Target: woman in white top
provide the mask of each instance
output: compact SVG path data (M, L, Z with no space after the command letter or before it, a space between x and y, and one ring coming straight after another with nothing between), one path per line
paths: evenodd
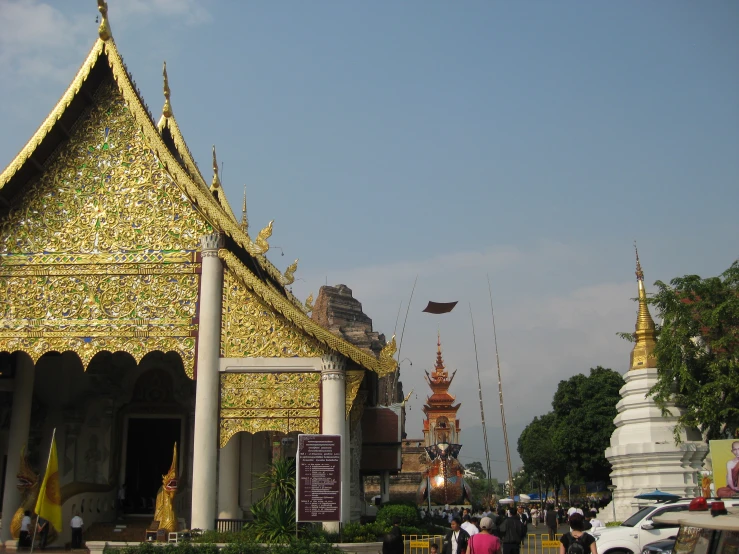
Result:
M23 517L21 521L20 535L19 536L18 547L30 547L31 545L30 529L31 523L30 511L26 510Z

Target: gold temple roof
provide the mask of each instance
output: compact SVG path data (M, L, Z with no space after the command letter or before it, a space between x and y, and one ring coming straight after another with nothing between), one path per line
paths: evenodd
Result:
M107 19L107 5L101 0L97 0L102 17L99 29L99 36L70 85L46 118L24 147L0 174L0 203L10 205L18 194L22 194L26 184L42 172L46 163L55 156L58 150L69 138L69 130L93 101L92 93L108 76L112 76L142 133L163 167L208 223L227 238L221 258L236 272L242 282L302 331L358 364L382 375L394 371L396 365L389 344L378 359L324 329L307 315L305 305L286 288L284 275L262 254L263 250L253 243L231 209L223 193L217 200L206 184L176 122L171 107L165 66L165 113L156 124L139 94L114 42Z

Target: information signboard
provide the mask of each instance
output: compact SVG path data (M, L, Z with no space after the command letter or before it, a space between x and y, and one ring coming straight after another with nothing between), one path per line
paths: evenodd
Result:
M297 459L296 501L297 499L296 520L302 522L316 522L341 521L341 435L318 435L300 434L298 438Z

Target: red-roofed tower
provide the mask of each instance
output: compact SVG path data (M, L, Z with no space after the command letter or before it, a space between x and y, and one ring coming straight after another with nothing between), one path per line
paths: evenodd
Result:
M456 371L449 378L449 373L445 370L440 341L440 336L437 336L437 353L434 371L430 374L426 371L426 379L432 391L431 395L427 397L423 410L426 416L423 429L426 447L441 443L456 444L460 443L460 423L456 416L460 403L454 404L456 398L448 392L455 375Z

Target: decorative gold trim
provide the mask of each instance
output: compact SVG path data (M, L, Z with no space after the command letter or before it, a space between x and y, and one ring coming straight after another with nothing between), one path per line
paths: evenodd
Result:
M220 249L219 256L229 269L233 271L237 278L265 302L297 327L324 344L332 350L354 361L363 367L382 375L387 374L382 372L392 372L398 364L392 358L394 351L394 336L392 342L393 347L392 351L386 346L382 351L392 362L386 360L382 362L370 354L363 351L325 329L312 320L302 311L251 273L234 254L225 249ZM392 364L392 368L388 370Z
M220 449L227 445L230 439L239 432L248 432L254 434L263 431L281 432L282 433L299 432L309 434L320 434L320 418L278 418L260 417L262 418L238 419L221 419L219 427L220 434L219 443Z
M63 266L68 265L80 265L139 264L155 265L167 263L167 267L173 267L169 264L193 264L196 259L196 251L177 251L173 252L157 251L140 251L138 252L99 253L57 253L25 254L0 254L0 267L21 267L31 265Z
M345 401L346 419L348 419L358 392L364 377L364 370L351 370L346 371L345 392Z
M105 351L113 353L120 351L129 353L138 363L148 352L157 351L168 352L172 351L180 355L186 373L192 380L193 376L195 339L191 337L174 337L170 336L162 337L142 336L130 337L112 336L86 337L72 337L68 334L58 333L60 336L17 337L0 340L0 350L11 352L20 351L26 352L36 363L41 356L49 352L61 352L72 351L79 356L85 369L96 354Z

